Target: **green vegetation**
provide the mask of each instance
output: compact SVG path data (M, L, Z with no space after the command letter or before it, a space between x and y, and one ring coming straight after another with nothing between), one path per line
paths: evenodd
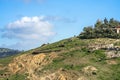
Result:
M120 42L117 42L113 45L117 46L120 46Z
M60 69L61 68L69 70L80 70L84 67L92 63L93 65L95 61L96 62L101 63L103 60L103 63L105 59L105 55L103 51L101 50L97 50L93 52L89 52L89 49L79 49L81 50L76 50L70 51L66 53L59 54L59 58L55 58L52 63L44 67L45 71L46 69L50 70L48 69L55 70ZM93 60L91 61L93 62L88 62L92 59L95 59ZM83 61L86 57L86 61L85 62Z
M16 74L11 76L10 75L9 80L25 80L26 76L22 74Z
M115 20L112 18L108 21L105 17L104 21L102 21L98 20L95 24L94 26L89 26L84 28L82 33L79 34L81 35L77 36L82 39L86 39L99 38L110 38L119 39L120 38L120 34L118 34L116 29L119 25L120 27L120 22L116 20Z
M87 76L85 77L91 80L119 80L120 78L119 70L120 64L119 66L120 62L120 58L118 58L107 60L110 61L114 61L118 64L111 64L111 65L107 63L106 55L105 54L105 50L100 49L96 50L91 50L88 45L100 44L104 43L106 44L110 44L116 40L114 39L105 38L93 39L87 39L83 40L75 37L67 39L51 44L48 44L41 47L42 48L37 48L37 50L41 50L44 49L44 50L48 49L52 50L57 49L59 49L67 51L68 52L65 52L59 53L57 58L53 59L52 63L49 64L45 66L44 67L41 71L37 71L36 74L38 74L43 75L41 74L45 71L50 71L51 73L56 71L60 69L64 70L77 72L79 74L83 74L83 73L82 69L87 66L93 66L97 68L98 70L98 72L93 76L88 75L84 74L84 76ZM59 47L59 45L63 44L64 42L64 47ZM119 42L116 42L118 43L116 43L114 44L119 45Z
M86 45L88 43L84 41L79 39L80 38L72 37L74 38L70 38L59 41L51 44L45 44L45 45L35 49L37 51L41 51L48 50L52 51L59 50L70 50L70 49L78 46L82 46L81 47Z
M7 57L3 58L0 58L0 65L1 63L4 67L5 66L12 61L15 56L16 55Z
M100 49L96 50L90 50L92 49L88 47L92 45L103 44L109 44L113 43L118 46L119 46L119 41L115 42L114 43L115 39L104 38L96 39L80 39L76 37L71 37L73 38L66 39L55 43L49 44L44 45L38 48L24 52L15 56L8 57L0 59L0 64L3 64L4 66L11 62L13 58L20 55L25 54L31 55L33 51L49 50L53 51L55 50L59 50L63 51L59 53L56 52L57 55L58 53L58 57L53 59L52 62L44 66L42 70L35 71L35 74L42 75L43 75L45 71L49 71L51 73L61 69L67 71L73 71L77 73L79 76L79 74L86 77L87 78L93 80L119 80L120 78L120 73L119 75L120 69L119 70L120 64L120 58L111 59L108 61L114 61L118 64L108 64L106 59L105 50ZM83 73L82 69L87 66L93 66L99 71L94 75L88 75ZM25 76L21 74L18 74L10 76L9 80L25 80ZM0 72L2 73L6 72L1 70ZM50 54L49 52L48 54ZM3 80L5 80L4 78Z
M120 73L119 75L120 71L120 64L118 64L114 65L108 66L110 70L108 71L104 70L106 71L101 71L98 77L98 80L119 80L120 78Z
M81 65L79 62L81 62L79 60L81 59L79 58L83 58L81 57L87 55L85 53L81 53L81 50L74 50L69 52L68 52L60 54L59 53L59 58L55 58L52 62L52 63L46 66L45 66L43 70L49 70L53 71L57 70L61 68L67 70L75 70L79 71L80 70L87 65L86 64L86 63Z
M8 78L3 78L5 79L0 78L0 80L26 80L26 76L22 74L14 74L16 75L12 75Z

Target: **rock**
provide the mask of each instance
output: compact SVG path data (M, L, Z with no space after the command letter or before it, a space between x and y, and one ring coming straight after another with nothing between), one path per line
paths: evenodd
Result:
M45 80L43 79L38 79L41 77L35 74L36 72L41 70L43 67L43 66L48 64L52 62L53 59L57 57L57 54L56 53L46 54L48 55L41 53L41 54L33 55L29 55L25 54L17 57L13 60L13 62L8 65L8 70L12 73L14 74L19 73L27 73L28 74L27 78L29 79L27 80Z
M42 78L41 76L39 80L67 80L66 76L61 73L57 72L50 74L43 77Z
M118 51L109 51L105 53L107 54L106 55L107 59L110 59L120 57L120 52Z
M114 60L107 60L107 62L106 60L107 64L114 65L118 63Z
M88 80L83 76L77 79L78 80Z
M92 66L86 66L88 67L84 67L82 70L85 74L90 75L96 75L98 70L94 67Z

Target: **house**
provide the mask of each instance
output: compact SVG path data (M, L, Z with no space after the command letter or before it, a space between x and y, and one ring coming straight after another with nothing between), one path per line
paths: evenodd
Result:
M116 26L118 27L115 27L117 33L119 34L120 32L120 26Z

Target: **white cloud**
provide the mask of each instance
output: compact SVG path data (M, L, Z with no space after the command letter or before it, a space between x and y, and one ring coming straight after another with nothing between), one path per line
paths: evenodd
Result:
M46 20L44 20L44 16L42 16L38 17L38 16L33 17L29 17L25 16L27 17L23 17L19 20L17 20L8 24L5 28L3 33L2 36L3 37L11 39L17 39L19 40L18 44L19 42L19 46L21 42L23 48L23 44L25 44L25 45L24 47L28 46L28 45L24 43L28 43L29 43L29 44L32 48L32 45L36 44L34 43L39 43L37 44L44 42L46 42L55 35L55 32L53 30L53 25Z
M13 22L8 24L5 29L5 31L3 35L3 37L11 38L24 39L41 39L49 37L54 35L54 32L52 30L52 26L53 28L52 24L51 24L47 21L43 21L43 19L42 21L43 17L39 17L35 16L36 17L24 17L19 20Z

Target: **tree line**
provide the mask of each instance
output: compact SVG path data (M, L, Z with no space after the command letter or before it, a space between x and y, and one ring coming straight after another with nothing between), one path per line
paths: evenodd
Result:
M80 33L78 37L82 39L86 39L99 38L110 38L119 39L120 37L120 33L118 34L116 30L117 27L120 26L120 22L116 20L113 19L115 18L111 18L109 21L106 17L104 20L97 20L95 24L93 25L95 26L90 26L84 27L83 32Z

